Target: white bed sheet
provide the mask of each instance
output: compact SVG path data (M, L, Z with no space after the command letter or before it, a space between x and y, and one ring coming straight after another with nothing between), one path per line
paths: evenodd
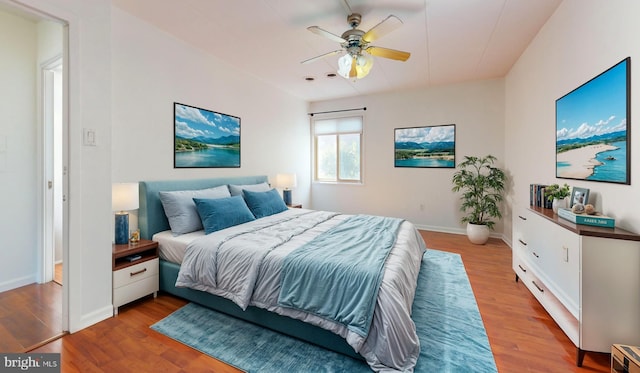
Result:
M186 247L193 241L198 238L205 236L204 230L202 230L176 236L169 230L160 232L153 235L152 240L158 242L159 248L159 255L161 259L178 264L181 264L184 258Z

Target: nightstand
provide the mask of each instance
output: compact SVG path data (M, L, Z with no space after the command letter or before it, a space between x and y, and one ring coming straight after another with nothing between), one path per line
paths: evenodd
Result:
M287 207L292 208L302 208L302 204L288 204Z
M112 265L113 299L114 315L118 315L118 307L137 299L153 293L155 298L159 289L159 268L158 243L150 240L141 240L138 242L118 245L112 244Z

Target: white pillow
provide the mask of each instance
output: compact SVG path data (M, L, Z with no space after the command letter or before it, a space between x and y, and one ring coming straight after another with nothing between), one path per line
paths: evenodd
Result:
M257 184L239 185L230 185L228 186L232 196L243 196L242 190L248 190L254 192L267 192L272 188L265 182Z
M159 196L170 225L173 235L179 235L204 229L202 223L197 211L193 198L213 199L231 197L229 190L225 184L219 187L197 190L173 191L160 191Z

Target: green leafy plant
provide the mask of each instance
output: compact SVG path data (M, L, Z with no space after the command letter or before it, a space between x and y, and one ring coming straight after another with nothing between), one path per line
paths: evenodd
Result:
M553 201L554 198L560 200L565 198L570 195L570 189L569 185L565 183L562 187L557 184L553 184L545 187L544 190L544 194L548 201Z
M452 191L457 192L462 191L460 211L467 213L461 220L462 223L467 223L485 225L492 230L495 224L492 219L499 219L502 217L499 204L503 199L502 193L504 190L506 178L504 171L492 165L498 159L490 154L484 157L465 156L463 161L457 165L457 170L454 174L452 180L453 184Z

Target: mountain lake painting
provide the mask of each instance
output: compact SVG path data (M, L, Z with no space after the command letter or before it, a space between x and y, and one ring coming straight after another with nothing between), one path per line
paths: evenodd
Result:
M395 153L395 167L438 168L455 168L455 124L446 125L406 128L395 128L395 141L394 145Z
M240 118L233 116L178 103L174 103L174 168L240 168Z
M627 58L573 91L562 97L556 101L556 177L561 178L629 184L630 161L629 156L629 79L630 59Z

